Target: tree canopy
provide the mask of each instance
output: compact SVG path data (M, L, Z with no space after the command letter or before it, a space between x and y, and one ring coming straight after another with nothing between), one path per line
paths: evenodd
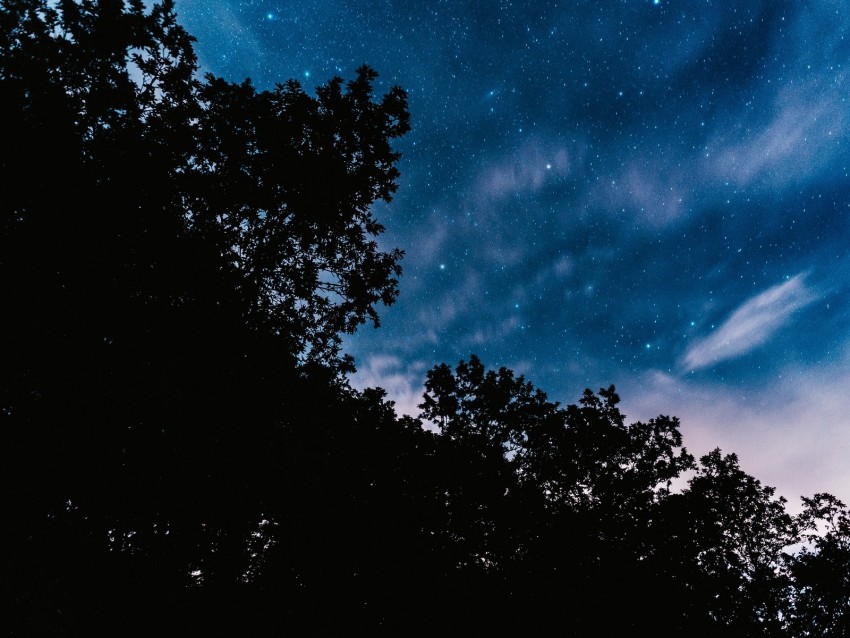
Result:
M697 459L684 447L678 419L667 416L629 424L614 387L586 391L576 404L563 406L508 369L488 370L477 357L428 371L419 417L399 416L381 388L355 392L346 381L354 363L341 351L342 340L397 297L402 251L381 249L372 204L392 199L399 175L393 141L410 129L406 95L400 87L375 96L376 73L364 65L349 82L334 77L310 95L294 80L266 90L198 73L192 38L177 22L172 1L149 5L141 0L0 0L0 94L7 116L0 121L0 277L7 318L0 360L0 411L6 436L3 456L6 589L12 633L43 635L111 630L127 635L172 632L231 635L273 630L327 636L359 629L378 635L479 634L495 630L585 636L645 632L663 636L847 636L850 629L850 510L829 493L804 499L803 514L790 516L784 499L742 469L736 456L715 450Z

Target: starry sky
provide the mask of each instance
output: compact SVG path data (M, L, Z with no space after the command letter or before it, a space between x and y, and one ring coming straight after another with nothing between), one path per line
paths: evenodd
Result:
M563 403L575 402L583 389L616 385L629 420L677 414L689 449L699 455L717 446L738 453L743 468L788 497L796 510L799 496L827 490L850 502L850 71L850 1L601 0L592 1L426 0L176 0L179 19L196 38L201 69L237 82L249 76L260 89L294 77L310 89L336 75L349 79L363 62L379 71L378 91L400 84L409 94L413 130L398 145L402 178L393 203L376 205L375 214L387 229L381 245L405 249L399 301L382 312L382 328L364 327L345 344L358 362L355 384L385 386L400 412L415 414L426 369L477 354L488 367L508 366Z

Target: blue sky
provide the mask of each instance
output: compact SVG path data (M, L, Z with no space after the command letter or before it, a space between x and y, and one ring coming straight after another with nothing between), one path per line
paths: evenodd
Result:
M383 312L380 330L365 327L346 344L359 363L356 384L385 386L404 412L414 412L426 369L478 354L488 367L509 366L562 403L575 401L583 389L616 384L628 417L646 419L660 413L679 415L688 448L700 454L716 446L739 453L743 467L790 498L828 490L850 501L850 201L849 2L711 2L703 0L568 2L477 2L177 0L181 22L196 36L201 68L237 82L248 76L262 89L294 76L309 88L366 63L380 72L379 89L399 84L409 92L413 131L401 142L400 189L393 203L375 208L387 231L380 241L406 250L399 302Z

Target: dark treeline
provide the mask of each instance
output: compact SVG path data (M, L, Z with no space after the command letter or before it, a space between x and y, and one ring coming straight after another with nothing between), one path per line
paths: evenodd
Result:
M718 450L698 460L686 452L675 417L626 425L613 386L565 408L508 370L489 371L476 359L430 370L419 419L397 416L382 390L354 391L345 380L353 362L341 353L340 340L395 300L401 252L381 250L371 204L392 198L398 175L392 140L410 129L406 97L400 88L376 98L373 71L363 66L350 82L335 78L309 96L294 80L266 92L210 76L199 80L190 36L176 23L171 1L147 9L143 0L0 0L0 208L0 265L5 323L2 339L4 582L12 610L4 623L14 634L249 635L271 630L299 635L463 635L493 631L561 635L758 636L849 636L850 626L850 512L826 493L804 500L803 514L790 516L783 500Z

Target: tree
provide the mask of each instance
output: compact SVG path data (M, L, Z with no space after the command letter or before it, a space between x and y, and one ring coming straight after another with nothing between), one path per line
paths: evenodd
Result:
M445 481L442 489L449 518L449 532L459 553L456 562L466 570L500 572L505 570L510 562L520 559L527 546L523 538L531 513L524 508L533 504L533 495L523 483L521 471L528 434L549 420L558 418L557 405L548 402L544 394L505 368L487 372L480 360L473 354L468 363L462 360L453 372L445 363L428 371L422 405L422 418L438 424L441 433L440 446Z
M781 636L786 629L788 581L785 569L786 553L799 540L797 524L785 510L785 498L775 498L775 490L741 470L736 454L724 455L718 448L701 458L695 474L681 493L671 495L659 513L652 531L660 536L652 544L650 559L669 581L670 590L677 593L675 623L686 631L698 635L715 635L719 632L743 636Z
M131 243L148 234L148 241L180 241L182 250L196 242L215 247L217 264L250 323L296 340L290 346L299 357L327 361L337 355L340 333L351 332L368 319L378 324L377 303L391 304L396 296L401 251L381 252L374 238L384 230L370 212L376 199L390 200L396 188L398 154L389 143L409 129L406 95L396 86L378 102L372 102L375 71L363 66L350 83L335 77L310 98L295 80L260 93L247 81L238 86L210 76L198 82L191 37L176 23L172 0L158 4L147 14L141 0L66 1L55 8L45 1L8 0L2 4L3 46L0 74L4 99L14 117L4 122L3 185L4 272L18 274L3 282L24 298L33 279L23 276L48 258L54 279L65 280L65 273L84 259L78 246L61 248L68 239L83 240L97 227L106 226L90 240ZM118 262L97 266L143 266L130 260L156 256L158 266L168 252L163 246L148 247L155 255L140 254L140 246L132 245L133 253L112 255ZM40 223L51 225L59 253L49 255ZM192 263L172 263L167 276L183 276Z
M369 320L378 324L377 306L395 300L401 251L381 251L375 239L384 229L370 211L376 199L390 200L396 188L398 155L390 143L409 129L406 95L399 87L374 100L375 71L363 66L347 84L335 77L311 96L293 81L264 92L209 76L199 80L191 36L177 23L172 0L147 7L143 0L1 0L0 5L0 94L7 116L0 123L0 277L8 326L2 337L0 408L4 423L4 484L9 495L7 562L22 623L70 623L94 600L129 601L203 582L210 587L240 582L250 560L248 543L278 490L277 463L286 430L304 425L305 415L337 400L351 362L338 351L341 336ZM55 591L33 596L41 582L55 582Z
M443 363L427 374L422 417L438 425L442 435L444 473L449 477L445 492L449 527L459 546L462 564L488 573L492 596L509 596L513 603L529 610L524 626L553 627L577 633L600 631L616 632L657 626L661 617L648 614L658 590L646 590L652 576L644 565L655 541L647 531L669 493L671 481L693 466L693 459L683 448L677 420L666 417L626 425L614 387L584 394L578 404L562 408L530 383L505 368L488 372L476 356L452 369ZM617 595L622 612L612 617L606 605L612 595Z
M391 150L390 141L409 130L405 93L396 86L378 103L372 102L372 84L377 74L367 67L359 68L356 79L344 84L340 77L317 89L317 99L307 95L296 81L290 81L269 92L257 93L248 80L239 86L209 76L198 94L203 107L197 127L198 153L189 160L183 202L191 230L216 239L222 259L238 272L239 292L250 311L249 320L273 332L295 338L292 349L308 360L326 362L337 358L340 334L352 332L368 318L378 325L377 303L391 304L396 297L401 251L382 252L373 238L384 231L370 211L375 199L390 201L396 186L398 153Z
M805 508L798 518L798 523L803 530L806 544L801 551L789 559L793 583L791 599L791 624L794 636L811 636L836 637L850 635L850 512L843 502L829 494L819 493L810 498L802 498Z

